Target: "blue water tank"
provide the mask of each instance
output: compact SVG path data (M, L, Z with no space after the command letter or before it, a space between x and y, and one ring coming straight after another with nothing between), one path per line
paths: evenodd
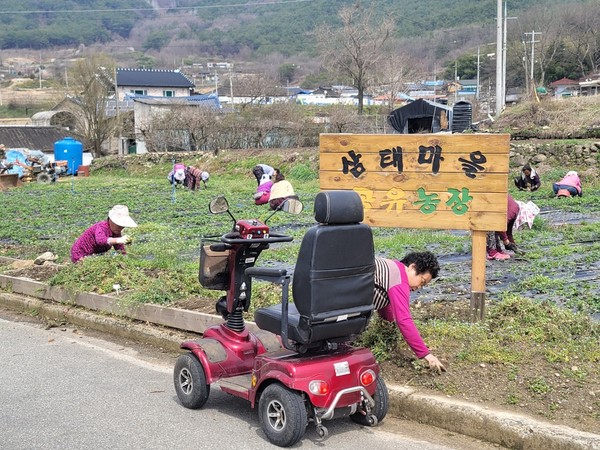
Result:
M54 147L54 155L55 161L67 161L69 174L76 174L80 165L82 165L83 159L83 147L82 143L70 137L66 137L62 140L55 142Z

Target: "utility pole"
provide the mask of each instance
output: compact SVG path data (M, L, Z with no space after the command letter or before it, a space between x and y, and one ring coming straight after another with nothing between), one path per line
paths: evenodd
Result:
M506 107L505 106L506 88L506 57L507 35L507 1L505 1L504 6L503 36L502 57L502 65L501 102L502 108Z
M454 98L454 103L457 103L458 99L457 100L458 94L458 84L457 65L457 59L455 59L455 63L454 82L454 94L455 100Z
M233 64L232 64L229 69L229 77L230 91L231 103L233 106L234 100L233 90L232 77L232 70Z
M502 53L503 31L503 19L502 0L497 0L497 25L496 54L496 106L495 117L499 118L502 108L502 72L503 68Z
M478 103L480 96L480 46L478 46L477 49L477 76L476 95L476 99Z
M540 42L535 40L535 35L541 35L543 32L535 32L533 29L531 33L524 33L526 36L531 35L531 39L529 42L531 45L531 52L530 71L530 75L532 94L535 88L534 76L535 56L535 43Z
M524 39L522 42L524 51L523 55L524 71L524 76L526 84L525 89L526 87L526 92L530 93L530 80L528 74L529 73L527 55L527 45Z
M218 99L218 80L219 82L217 71L215 67L215 93Z
M436 93L437 75L436 76L437 69L437 65L438 64L434 63L434 71L433 76L434 74L433 92L433 101L436 102Z
M124 153L122 143L122 138L120 118L119 103L118 87L117 74L117 69L116 65L113 69L114 82L115 96L114 94L115 102L115 112L118 129L119 133L118 134L118 155L123 157Z
M504 7L504 19L503 42L503 48L502 59L503 63L502 78L502 106L504 109L506 102L506 74L507 60L506 56L507 48L507 20L514 20L518 17L507 17L507 2L505 2Z
M40 50L40 58L38 76L39 74L39 89L42 89L42 55Z

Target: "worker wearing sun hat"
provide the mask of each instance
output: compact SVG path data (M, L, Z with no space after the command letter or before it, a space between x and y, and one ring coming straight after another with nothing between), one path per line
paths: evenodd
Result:
M206 186L207 181L208 181L210 176L208 172L204 171L201 174L201 179L205 186Z
M120 253L125 254L125 244L131 243L131 237L122 234L123 228L132 228L137 227L137 223L130 216L128 207L124 205L115 205L109 212L106 220L96 223L84 231L75 242L71 249L71 259L74 263L87 256L104 253L113 248Z

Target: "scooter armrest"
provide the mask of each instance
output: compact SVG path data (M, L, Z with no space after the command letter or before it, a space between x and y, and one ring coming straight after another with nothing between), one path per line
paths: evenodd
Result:
M245 274L250 277L257 278L262 280L269 281L275 283L281 283L280 279L281 280L287 276L287 270L282 268L270 268L250 267L245 270Z

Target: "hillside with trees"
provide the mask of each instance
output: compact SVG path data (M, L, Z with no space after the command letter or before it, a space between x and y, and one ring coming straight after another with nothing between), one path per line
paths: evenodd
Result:
M140 49L158 51L169 46L193 53L230 58L237 57L241 53L262 56L276 52L288 56L304 53L314 54L314 30L324 24L335 26L341 25L337 12L342 8L361 3L344 0L282 0L278 2L250 2L249 6L240 1L208 0L200 2L196 0L123 0L118 2L98 0L52 2L32 0L0 0L0 48L5 49L23 48L40 49L56 46L73 46L120 41ZM432 38L435 30L453 30L443 39L437 39L433 48L436 58L475 39L492 36L495 24L496 0L469 2L454 0L375 0L366 4L372 5L380 18L391 18L396 24L394 39ZM510 14L522 16L532 10L535 14L543 14L554 5L569 3L585 5L591 1L539 0L522 0L510 6Z
M108 0L69 1L57 3L32 1L0 0L0 44L2 48L2 71L12 77L28 77L38 81L41 90L42 79L53 78L68 88L68 69L78 59L100 53L110 56L117 66L184 70L213 88L217 72L208 70L208 62L227 61L231 72L220 79L235 77L238 90L249 84L246 74L253 74L263 90L280 85L299 85L308 89L335 84L352 85L362 93L393 95L405 89L406 83L430 79L473 79L480 75L483 97L493 97L492 85L495 75L496 1L464 2L453 0L426 0L419 2L404 0L287 0L241 3L218 0L124 0L116 4ZM508 7L506 87L526 91L564 77L575 79L597 72L600 65L600 2L588 0L525 0Z
M109 0L67 0L59 2L30 0L0 0L0 49L44 49L56 46L76 46L107 42L120 38L128 38L136 22L152 15L152 11L148 9L148 4L142 0L119 0L118 5L119 11L113 11L116 2ZM141 7L147 10L135 10Z

